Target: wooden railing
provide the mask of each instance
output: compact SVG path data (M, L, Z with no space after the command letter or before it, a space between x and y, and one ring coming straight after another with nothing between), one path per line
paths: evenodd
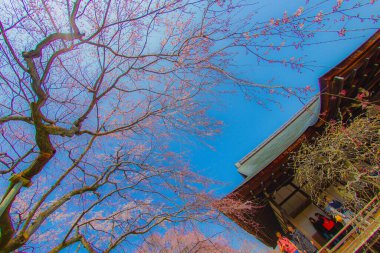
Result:
M322 253L328 253L332 252L336 253L341 252L348 252L353 253L360 249L365 243L369 241L372 236L380 229L380 192L359 212L327 243L317 252ZM345 236L342 238L343 234Z

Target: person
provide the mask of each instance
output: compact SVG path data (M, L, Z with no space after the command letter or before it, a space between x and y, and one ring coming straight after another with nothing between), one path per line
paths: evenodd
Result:
M288 235L289 238L302 253L314 253L318 251L318 249L314 246L312 241L311 241L302 233L297 229L290 225L287 227L289 232Z
M332 238L337 234L338 234L341 229L343 228L343 224L342 224L339 222L335 222L334 220L330 219L319 213L315 213L315 214L318 219L322 224L322 225L326 230L329 236ZM337 237L333 242L332 245L335 245L345 236L344 233L340 233Z
M309 220L312 224L316 231L326 239L328 240L332 238L332 236L330 236L327 232L327 230L323 227L322 223L324 222L320 220L318 220L318 221L311 217L309 217Z
M330 215L339 219L340 217L343 221L345 225L346 224L353 218L354 214L349 210L344 207L342 203L337 200L335 200L328 196L325 196L324 199L326 204L325 209L326 212L330 214Z
M295 244L290 241L287 237L283 236L280 232L276 232L276 237L278 238L277 243L277 244L279 248L282 253L301 253L295 245Z
M332 237L338 232L336 227L336 223L334 221L319 213L315 213L315 215L318 219L318 220L322 225L330 236Z

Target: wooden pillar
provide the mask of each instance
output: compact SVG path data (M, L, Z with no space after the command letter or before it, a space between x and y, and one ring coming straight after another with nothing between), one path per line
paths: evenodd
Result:
M264 194L276 216L283 230L283 232L286 232L287 230L287 225L290 223L289 220L288 216L281 206L276 203L276 202L271 195L266 192L264 192Z

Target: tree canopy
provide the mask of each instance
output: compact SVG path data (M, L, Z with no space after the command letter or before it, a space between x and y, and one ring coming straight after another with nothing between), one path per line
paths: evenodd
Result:
M237 50L244 50L259 61L283 64L298 69L305 67L301 59L291 58L284 60L267 53L289 48L299 48L309 43L308 39L320 32L326 32L326 26L337 15L360 22L375 22L378 18L374 16L353 16L352 12L375 1L351 3L345 8L339 0L322 12L319 8L328 1L319 1L269 20L255 21L256 7L251 1L172 0L130 1L121 0L97 1L86 0L48 1L23 0L17 1L5 0L0 7L0 57L1 61L0 78L0 179L1 185L0 252L19 250L57 252L79 242L90 252L109 252L115 249L124 250L130 237L144 236L158 226L169 223L218 220L221 216L217 209L244 217L244 210L252 208L252 204L230 200L226 203L216 200L207 187L212 182L194 172L175 147L173 137L182 137L185 133L194 136L209 136L219 132L221 123L207 116L207 93L221 83L228 82L244 89L265 88L270 93L279 91L294 94L283 86L268 86L240 78L229 67ZM346 26L328 31L341 38L350 30ZM288 39L288 44L282 43L283 38Z

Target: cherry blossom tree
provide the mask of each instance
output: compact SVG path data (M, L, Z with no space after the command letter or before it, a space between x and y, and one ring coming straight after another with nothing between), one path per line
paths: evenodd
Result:
M207 236L203 233L192 226L188 227L182 226L168 229L164 234L154 233L144 240L144 242L134 253L143 253L147 252L156 253L193 253L197 252L201 253L205 252L216 253L249 253L258 248L251 242L245 241L240 242L238 248L232 248L230 245L230 240L227 239L219 233Z
M150 252L155 253L183 253L208 252L212 253L221 252L230 253L241 252L234 249L230 247L228 241L224 238L220 236L212 236L208 237L199 231L195 230L186 231L186 229L182 228L177 229L175 228L171 228L162 235L157 233L153 234L147 238L144 242L136 251L136 253Z
M309 39L319 32L325 33L326 22L337 16L367 22L377 21L377 16L351 16L353 11L375 2L342 4L339 0L322 13L318 8L327 1L311 3L283 15L259 22L253 20L257 8L249 1L172 0L130 1L115 0L111 1L69 0L65 1L5 0L0 7L0 57L1 61L0 78L0 143L0 179L1 185L0 252L9 252L17 249L56 252L79 242L90 252L106 252L123 247L131 237L145 234L153 229L166 223L184 222L189 220L208 221L221 218L218 208L244 216L244 211L253 207L251 203L241 203L231 200L227 204L216 201L208 192L207 188L212 182L192 171L174 142L187 134L194 136L211 136L220 130L220 122L207 117L207 93L217 85L226 81L249 89L256 88L294 93L281 86L271 87L240 78L230 68L235 51L243 49L260 61L283 64L296 69L307 67L300 58L283 59L273 56L271 52L306 46ZM328 30L341 37L352 32L348 27ZM288 44L282 43L282 38L288 38Z

